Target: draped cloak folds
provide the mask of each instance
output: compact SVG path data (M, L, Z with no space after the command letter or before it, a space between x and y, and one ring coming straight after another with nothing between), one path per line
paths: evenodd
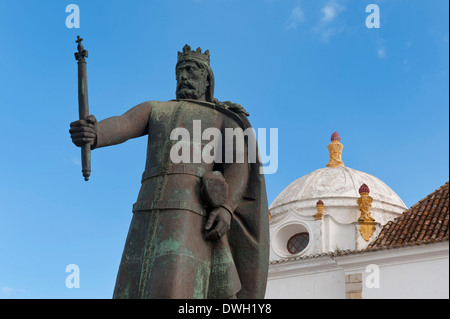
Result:
M232 255L238 272L242 287L238 293L236 298L243 299L263 299L265 294L268 273L269 259L269 245L268 206L264 174L262 172L262 166L258 155L254 163L249 163L250 167L250 172L246 191L238 206L234 212L231 227L228 233L228 238ZM244 131L252 126L247 118L248 114L240 105L232 103L226 102L224 103L215 103L220 105L216 109L224 113L235 120ZM205 105L205 102L197 102ZM258 148L256 148L256 154L258 154Z

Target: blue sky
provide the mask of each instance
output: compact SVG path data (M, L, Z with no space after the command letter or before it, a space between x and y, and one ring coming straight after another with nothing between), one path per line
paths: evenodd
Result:
M92 179L85 183L81 175L80 150L71 143L68 132L69 123L77 119L77 66L74 57L76 35L80 34L89 53L87 66L90 110L99 120L122 113L145 100L173 100L175 93L175 66L177 53L185 44L210 50L212 67L216 78L216 98L241 103L251 115L249 119L255 128L278 128L278 172L266 176L269 203L294 180L324 166L328 161L327 145L333 131L339 132L344 149L343 160L346 166L372 174L390 186L409 207L448 181L449 147L449 34L448 1L387 0L255 0L49 1L2 0L0 4L1 55L0 94L0 153L0 298L110 298L132 214L131 209L137 197L146 154L146 139L142 138L92 152ZM365 7L372 3L379 5L381 26L377 29L367 29ZM66 6L72 3L80 7L80 29L66 28ZM66 267L76 263L80 269L80 288L66 289Z

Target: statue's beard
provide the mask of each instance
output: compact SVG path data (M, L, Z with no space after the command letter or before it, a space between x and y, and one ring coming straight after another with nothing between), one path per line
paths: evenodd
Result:
M176 94L177 99L193 99L195 100L201 98L206 93L207 87L204 83L198 83L194 84L189 82L185 82L177 85L177 89Z

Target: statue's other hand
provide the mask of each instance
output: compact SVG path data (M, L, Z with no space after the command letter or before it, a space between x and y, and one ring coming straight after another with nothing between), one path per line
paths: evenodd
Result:
M95 116L91 115L85 120L81 120L75 121L70 124L70 128L69 132L71 136L73 142L76 146L80 147L88 143L92 146L96 144L97 128L97 121Z
M205 225L205 230L208 231L205 237L205 240L214 241L219 239L225 235L229 231L231 222L231 215L226 209L222 207L218 207L211 212Z

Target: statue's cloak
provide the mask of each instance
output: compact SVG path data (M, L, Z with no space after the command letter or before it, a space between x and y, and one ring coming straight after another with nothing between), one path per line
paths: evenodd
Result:
M238 272L242 288L237 294L237 298L242 299L263 299L265 295L267 281L269 261L269 223L268 206L264 175L262 172L262 167L259 156L256 156L256 162L248 164L250 168L247 189L237 208L234 212L231 227L228 233L228 239L234 262ZM217 102L213 103L194 101L189 102L197 103L209 107L213 107L217 110L227 115L236 121L244 131L252 126L247 118L248 114L241 105L228 102ZM258 148L256 148L256 154L258 154ZM251 132L255 133L252 128Z

